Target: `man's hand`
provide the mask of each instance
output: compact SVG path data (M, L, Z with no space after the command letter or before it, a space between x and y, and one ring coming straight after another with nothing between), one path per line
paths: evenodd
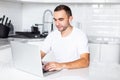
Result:
M50 62L46 64L45 63L44 69L50 71L59 70L63 69L63 64L62 63L54 62Z
M58 70L65 69L71 69L84 68L89 66L89 53L85 53L80 55L81 58L70 62L59 63L57 62L50 62L46 64L45 63L44 69L50 71Z

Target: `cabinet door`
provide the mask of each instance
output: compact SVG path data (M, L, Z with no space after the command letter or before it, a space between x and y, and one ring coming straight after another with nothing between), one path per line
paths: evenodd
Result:
M106 1L104 0L20 0L23 2L33 2L46 3L104 3Z
M11 63L12 61L12 57L11 50L10 46L2 49L0 49L0 62L3 63Z
M120 0L105 0L106 3L120 3Z
M117 63L118 65L119 61L120 49L120 45L116 44L101 44L101 62L105 63L116 64Z
M99 62L100 60L100 44L89 43L89 47L90 55L90 62Z

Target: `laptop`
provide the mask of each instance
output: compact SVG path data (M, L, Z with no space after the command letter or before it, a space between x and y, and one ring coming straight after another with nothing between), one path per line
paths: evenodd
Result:
M59 71L51 71L53 72L45 71L44 72L43 68L40 52L40 48L36 45L29 44L21 42L15 41L11 41L10 44L11 42L12 55L13 63L15 68L19 70L21 70L25 72L27 72L40 77L43 77L48 75L51 74L58 72Z

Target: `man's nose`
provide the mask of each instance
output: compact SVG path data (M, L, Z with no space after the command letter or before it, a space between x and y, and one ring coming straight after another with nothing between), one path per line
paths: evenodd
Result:
M56 26L59 25L59 21L57 21L55 22Z

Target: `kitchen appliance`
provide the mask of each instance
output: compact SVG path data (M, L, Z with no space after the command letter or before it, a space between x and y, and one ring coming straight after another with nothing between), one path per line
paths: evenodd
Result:
M10 26L11 22L10 20L8 24L7 21L8 23L8 18L7 16L6 20L4 24L5 15L3 15L2 19L1 17L0 30L0 38L7 38L10 30L9 26Z
M31 28L31 32L34 34L40 34L40 30L39 32L38 27L32 26Z

